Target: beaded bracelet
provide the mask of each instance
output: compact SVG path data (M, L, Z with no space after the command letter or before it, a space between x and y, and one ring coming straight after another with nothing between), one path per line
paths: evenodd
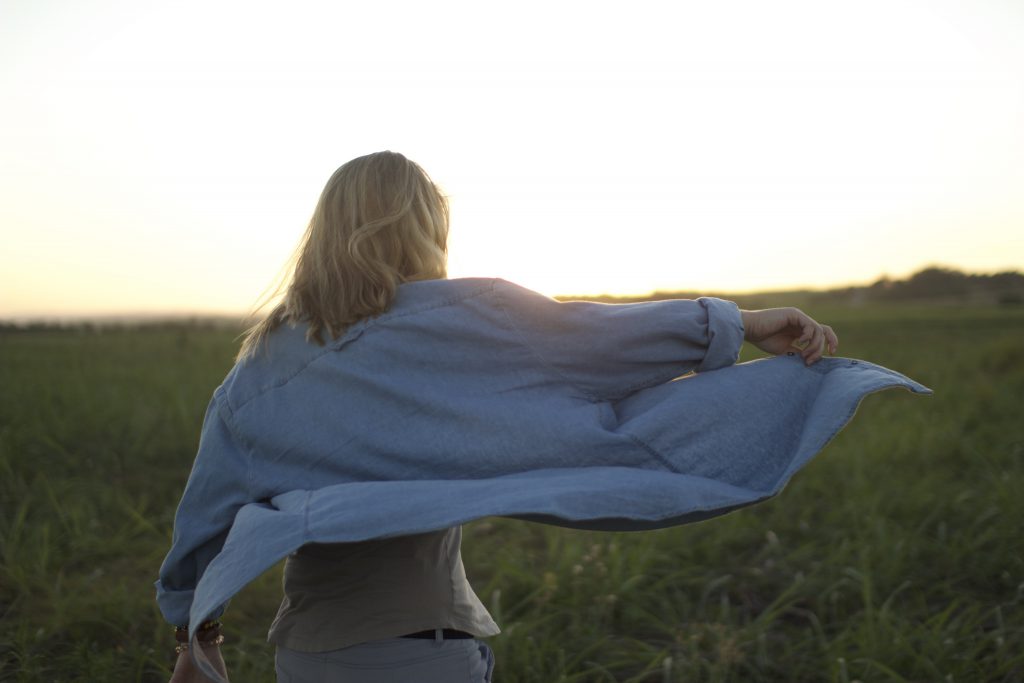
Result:
M199 641L199 643L202 647L217 646L221 645L224 641L224 635L219 635L215 638L208 641ZM175 653L179 655L189 649L189 644L186 642L179 642L175 648Z
M218 646L224 642L224 637L221 632L222 623L218 620L210 620L200 624L196 631L196 638L198 643L203 647L212 646ZM177 645L175 650L177 654L187 650L189 645L188 626L175 626L175 637Z

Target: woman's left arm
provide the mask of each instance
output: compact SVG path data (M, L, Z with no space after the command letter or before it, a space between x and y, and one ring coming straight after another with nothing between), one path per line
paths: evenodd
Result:
M667 381L693 370L700 372L726 367L736 362L744 335L741 315L735 303L711 297L704 297L694 300L667 300L628 304L607 304L591 302L560 302L499 279L496 283L496 292L507 317L519 336L542 362L591 399L601 400L618 398L640 389Z

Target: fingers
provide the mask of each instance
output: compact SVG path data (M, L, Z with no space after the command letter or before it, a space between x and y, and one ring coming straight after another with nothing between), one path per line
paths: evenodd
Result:
M836 353L839 344L838 337L830 326L824 324L823 329L825 333L826 341L828 348L829 355L834 355Z
M808 342L801 352L802 357L806 365L810 365L819 360L822 354L824 345L824 333L820 325L812 321L812 324L808 325L805 335L809 337Z
M830 326L814 323L810 332L810 339L806 346L802 349L801 354L805 364L809 366L822 358L826 351L830 354L834 354L838 347L838 337Z
M810 346L818 330L818 326L816 322L801 312L799 312L801 320L800 321L802 332L800 337L794 345L803 350Z
M779 354L796 348L807 366L821 359L825 353L834 354L838 348L838 337L830 326L820 324L799 309L790 307L771 309L760 311L742 311L745 339L754 343L758 348L773 354Z
M797 310L798 318L798 323L801 327L801 335L792 345L799 349L806 365L810 365L818 361L826 351L830 354L834 354L838 348L838 338L833 329L827 325L821 325L801 311Z

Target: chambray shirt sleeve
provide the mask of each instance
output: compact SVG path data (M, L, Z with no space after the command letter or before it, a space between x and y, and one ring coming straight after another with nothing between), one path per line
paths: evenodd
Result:
M644 388L665 382L692 371L704 372L736 363L744 334L741 316L735 303L711 297L688 300L679 299L629 304L607 304L591 302L561 302L502 280L497 280L495 290L511 324L540 361L593 400L612 400Z
M249 501L249 478L250 456L230 429L230 411L216 392L205 416L197 456L176 513L171 548L161 567L156 585L158 604L166 620L175 625L187 625L195 587L210 561L219 553L238 510ZM210 618L217 618L224 610L224 604Z

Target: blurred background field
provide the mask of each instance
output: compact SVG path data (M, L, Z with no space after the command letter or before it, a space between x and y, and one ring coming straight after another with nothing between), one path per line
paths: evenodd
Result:
M174 643L154 604L152 582L169 543L174 509L190 469L206 404L236 354L239 320L183 317L234 314L288 280L289 262L325 181L341 162L377 150L394 149L423 165L451 202L450 276L500 276L546 294L671 296L792 289L785 293L729 295L747 308L798 305L837 327L842 354L885 364L935 388L929 399L892 390L867 398L856 420L773 501L695 526L631 535L576 532L502 519L483 519L465 529L465 559L472 582L505 630L493 640L499 683L577 681L1017 681L1024 682L1024 464L1024 273L1024 132L1024 3L1010 0L819 2L514 3L178 2L0 2L0 352L0 681L166 681ZM279 599L279 567L240 593L227 613L226 655L235 683L272 681L274 664L264 636ZM821 290L880 277L872 285Z
M464 555L471 581L504 630L492 640L500 683L574 681L1024 681L1024 419L1024 308L1011 301L948 305L939 302L807 298L800 306L838 329L842 355L870 360L902 372L936 390L930 399L890 390L866 399L853 423L773 501L703 523L658 532L619 534L579 532L501 519L484 519L466 528ZM173 637L154 604L152 583L168 546L174 509L189 471L206 402L232 363L238 328L196 322L129 327L5 328L0 334L0 675L3 681L165 681L173 655ZM273 654L264 637L280 597L278 567L237 595L226 616L225 655L234 681L273 681Z

